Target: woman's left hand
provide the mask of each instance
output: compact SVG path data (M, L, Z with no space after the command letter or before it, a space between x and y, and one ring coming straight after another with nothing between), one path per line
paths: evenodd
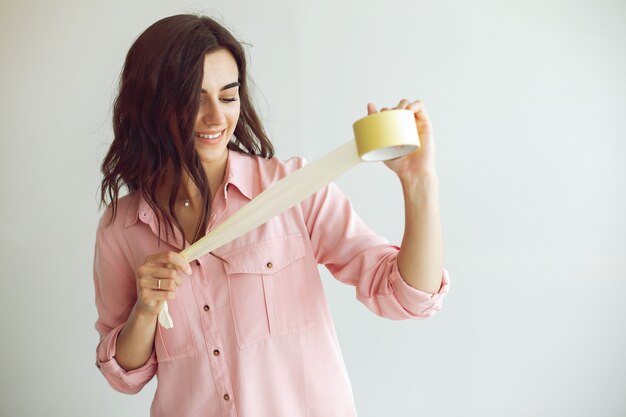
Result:
M399 176L401 180L419 177L436 176L435 169L435 151L432 130L432 126L424 105L422 101L418 100L411 102L403 98L394 109L406 109L414 112L419 137L420 145L419 149L402 157L391 160L385 161L386 165ZM368 103L368 114L372 114L377 112L376 106L372 103ZM390 109L385 107L380 110L385 111Z

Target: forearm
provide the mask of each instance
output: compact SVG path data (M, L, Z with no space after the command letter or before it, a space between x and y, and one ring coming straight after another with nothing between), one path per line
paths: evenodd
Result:
M136 305L132 311L125 326L119 334L117 339L115 359L122 368L127 371L139 368L147 362L152 353L154 343L155 331L157 320L157 315L139 312Z
M412 177L401 180L405 203L405 229L398 260L398 267L401 275L408 284L417 289L433 294L438 292L441 284L443 265L443 245L438 196L438 178L435 174L427 176Z

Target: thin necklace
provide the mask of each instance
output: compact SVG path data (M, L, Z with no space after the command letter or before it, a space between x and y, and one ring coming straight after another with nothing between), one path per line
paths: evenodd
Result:
M187 208L191 206L191 203L193 198L198 196L200 194L196 194L196 195L191 197L187 197L183 200L183 204L185 208Z
M184 198L183 202L183 206L186 208L190 207L192 202L192 199L197 196L197 195L193 197L188 197Z
M195 197L188 197L183 200L183 204L185 208L191 207L192 199L197 196L193 196Z

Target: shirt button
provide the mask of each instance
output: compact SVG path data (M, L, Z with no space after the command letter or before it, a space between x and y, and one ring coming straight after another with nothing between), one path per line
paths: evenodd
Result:
M216 349L213 351L213 355L215 356L219 356L220 355L220 351Z
M197 260L195 262L197 266L200 266L200 262L201 261Z
M204 305L203 310L205 311L209 311L210 309L211 308L207 305Z
M227 394L226 394L223 396L224 400L228 401L230 400L230 396Z
M268 262L266 265L267 268L270 269L274 266L273 265L271 262Z

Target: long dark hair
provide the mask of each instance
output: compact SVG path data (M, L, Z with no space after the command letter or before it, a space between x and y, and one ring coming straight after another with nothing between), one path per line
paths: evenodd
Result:
M201 192L204 210L191 242L202 236L206 229L211 207L211 198L207 179L194 145L193 128L198 112L205 54L224 48L231 53L238 66L239 80L240 117L234 132L235 140L228 144L229 150L270 158L274 156L274 149L263 128L249 96L245 54L243 47L228 30L207 16L177 15L158 20L138 37L127 54L113 111L113 124L114 138L101 167L103 178L100 189L101 204L110 204L112 208L112 222L116 214L119 191L124 185L130 192L138 190L157 215L160 234L162 218L173 233L174 224L182 233L184 243L186 236L174 209L177 192L181 185L181 173L185 170ZM158 187L164 183L168 163L173 169L173 183L166 208L156 196Z

